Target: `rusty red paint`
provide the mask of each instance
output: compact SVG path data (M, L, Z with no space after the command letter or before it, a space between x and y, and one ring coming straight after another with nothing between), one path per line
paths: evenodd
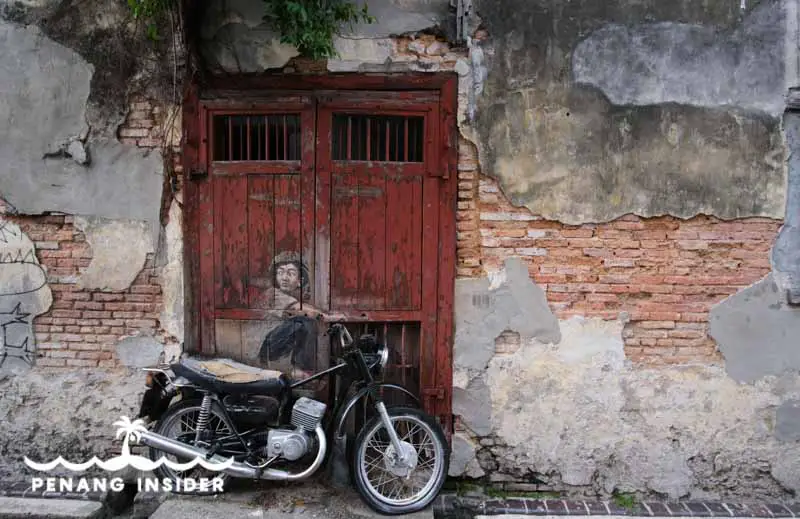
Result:
M455 76L426 76L399 78L380 76L303 78L302 84L277 75L261 86L295 90L270 94L263 88L256 93L246 91L263 80L247 77L233 85L214 81L211 86L237 92L237 98L211 99L215 91L205 89L197 126L206 131L211 114L301 115L301 160L211 162L206 150L197 153L197 162L209 166L209 175L186 188L195 195L186 205L196 210L190 218L197 245L195 256L200 275L193 279L193 293L199 294L200 330L199 344L206 353L213 353L215 319L261 320L269 313L260 297L268 280L269 265L277 253L287 250L299 250L311 274L314 306L346 313L350 322L370 327L399 351L389 378L412 385L423 397L425 408L438 416L450 431L451 358L453 281L455 274ZM373 121L357 125L351 123L344 144L347 158L367 157L361 161L332 161L331 119L337 113L403 116L382 128L381 156L398 162L380 162L372 155ZM408 146L416 137L407 116L424 117L423 162L410 162L418 152ZM287 124L278 124L271 134L284 136L276 157L285 158L292 153ZM254 138L262 138L247 121L247 156L251 158ZM264 140L270 139L265 119ZM356 87L358 92L335 90ZM379 92L394 89L404 92Z
M261 175L248 177L248 189L247 212L249 236L248 287L248 307L272 307L274 299L269 297L268 287L272 285L269 276L270 265L274 255L274 177L269 175Z

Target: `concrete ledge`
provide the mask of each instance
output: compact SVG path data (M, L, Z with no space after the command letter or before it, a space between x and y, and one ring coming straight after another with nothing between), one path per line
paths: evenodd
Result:
M49 498L45 499L23 498L17 497L0 497L0 519L93 519L102 517L104 512L102 503L94 501Z

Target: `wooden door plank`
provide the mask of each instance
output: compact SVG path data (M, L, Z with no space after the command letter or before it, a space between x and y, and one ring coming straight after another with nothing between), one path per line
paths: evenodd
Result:
M386 185L387 193L386 215L387 221L386 229L387 243L386 255L387 309L398 310L416 310L420 308L421 297L422 265L422 180L418 177L389 178Z
M275 176L274 221L275 226L274 245L275 261L289 260L294 261L301 261L301 211L300 178L298 174ZM304 289L307 290L311 275L305 264L305 273L301 274L301 283L305 283L299 290L286 294L300 301ZM276 298L276 305L282 307L286 305L283 298ZM281 295L276 292L276 296Z
M273 292L269 290L272 285L272 280L270 276L270 268L274 255L274 177L266 176L248 177L248 189L247 210L249 241L248 288L248 308L273 308L274 304Z
M457 80L451 78L442 88L440 121L441 145L441 165L449 174L443 182L440 194L439 241L439 267L438 291L439 301L437 314L436 359L437 386L444 390L443 398L439 400L436 411L444 420L443 425L449 440L453 431L452 414L452 359L454 316L454 303L456 268L456 252L457 244L456 231L458 136L456 119L457 107Z
M221 319L216 319L215 324L215 333L216 355L220 357L224 357L239 361L243 359L242 336L242 321Z
M356 306L358 294L359 276L358 237L359 220L357 195L358 191L358 180L354 175L343 173L333 173L331 204L331 258L330 265L331 287L331 308L336 309L351 309Z
M197 228L199 276L200 323L198 351L208 354L213 354L215 350L214 314L215 306L215 285L214 281L215 271L214 267L215 257L214 235L213 182L207 177L197 181L197 209L196 224ZM210 116L206 108L201 105L199 116L200 120L200 145L199 149L200 167L207 171L209 158L208 135L208 124L210 124Z
M316 150L316 184L315 193L316 199L315 253L316 267L314 284L315 288L315 300L319 308L328 310L334 306L330 296L331 288L331 273L332 257L331 253L332 223L331 198L332 194L331 163L331 121L332 113L328 110L319 109L317 116L317 133L315 141Z
M441 180L437 177L425 176L423 182L423 197L422 201L423 213L422 256L423 267L422 284L422 311L420 355L420 382L425 410L434 412L438 404L437 399L424 392L436 388L436 346L438 295L438 281L439 201L439 188ZM435 154L433 150L439 142L436 138L438 126L435 113L426 118L425 131L425 149L426 165Z
M247 178L214 178L214 207L215 277L216 308L236 308L247 307L248 242L247 235Z
M198 232L200 227L198 219L199 211L199 195L198 182L191 176L205 166L205 159L200 150L203 140L204 124L202 118L202 111L199 99L199 86L191 78L187 78L182 109L182 127L184 139L180 155L183 180L183 199L182 230L184 237L184 262L186 269L185 314L185 334L184 347L186 351L195 352L201 351L202 343L201 339L202 315L200 273L200 249Z
M387 246L386 209L386 175L376 168L367 175L358 177L358 251L357 255L358 269L358 290L357 307L363 310L383 310L386 306L386 250Z
M301 115L300 125L301 139L301 177L300 181L301 207L301 253L303 262L307 264L309 274L311 278L309 282L309 297L307 302L318 306L316 289L317 265L315 253L315 224L316 212L315 189L315 170L316 144L314 123L315 119L313 110L305 110Z

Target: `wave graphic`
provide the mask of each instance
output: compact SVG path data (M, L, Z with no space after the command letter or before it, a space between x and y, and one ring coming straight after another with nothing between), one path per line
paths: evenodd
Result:
M186 463L174 462L162 456L156 462L138 455L122 455L103 461L95 456L86 463L72 463L60 456L51 462L43 463L37 463L25 456L24 463L31 469L43 472L49 472L60 465L73 472L82 472L94 466L107 471L117 471L129 467L142 471L151 471L163 465L177 471L183 471L192 469L199 465L205 469L212 471L221 472L232 466L235 461L233 456L221 463L209 462L202 457L198 457Z
M129 467L142 471L151 471L163 465L177 471L183 471L193 469L199 465L207 470L221 472L231 467L235 461L232 457L220 463L211 462L200 456L188 462L182 463L170 460L163 456L155 461L130 453L129 443L138 441L143 433L147 432L143 421L139 419L132 421L125 415L112 425L119 427L116 437L124 436L121 455L105 461L101 460L95 456L85 463L73 463L66 460L61 456L49 463L38 463L24 456L24 462L29 468L42 472L48 472L60 466L74 472L82 472L92 467L98 467L104 470L113 472Z

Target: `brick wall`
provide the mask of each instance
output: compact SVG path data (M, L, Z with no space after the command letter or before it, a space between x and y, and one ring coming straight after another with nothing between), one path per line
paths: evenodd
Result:
M39 366L68 368L81 367L111 367L115 365L114 346L120 339L146 331L157 332L162 301L160 285L154 271L152 254L148 257L145 266L128 289L121 292L105 292L79 289L76 284L80 273L91 262L91 249L84 236L74 225L71 216L11 217L35 244L39 261L46 271L48 283L53 295L53 302L49 311L34 320Z
M154 264L153 254L149 254L142 270L128 289L120 292L109 292L79 289L76 283L81 273L91 262L92 251L83 234L74 225L74 217L66 215L24 216L7 215L3 217L18 224L35 245L37 257L47 274L47 281L53 295L53 302L49 311L35 318L34 323L38 354L37 365L54 369L74 369L78 367L112 367L116 365L115 346L122 338L147 332L163 339L159 319L163 304L161 289ZM164 111L143 100L134 100L125 124L119 130L120 140L125 143L151 148L161 147L163 141ZM0 198L0 214L5 212Z
M527 261L532 278L543 287L553 312L562 319L575 315L613 319L626 314L630 320L624 330L626 353L633 360L650 364L679 363L694 361L713 362L720 360L715 343L708 335L708 313L713 306L728 296L754 283L770 272L769 252L781 223L771 219L753 218L725 222L705 215L685 220L670 217L644 219L629 214L609 223L571 226L537 217L528 210L514 207L505 197L494 180L480 176L476 204L472 199L475 195L474 184L464 179L459 192L459 216L459 274L473 276L476 250L480 249L480 270L498 270L507 256L519 256ZM463 171L470 171L474 157L465 145ZM479 235L479 246L475 245L475 234Z

